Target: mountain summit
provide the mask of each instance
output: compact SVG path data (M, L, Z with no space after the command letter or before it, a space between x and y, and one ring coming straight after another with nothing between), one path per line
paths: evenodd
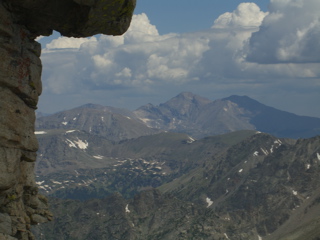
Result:
M193 94L189 92L183 92L171 99L164 104L159 104L164 108L168 108L166 109L171 110L172 114L174 114L178 115L182 117L183 116L188 117L186 116L191 116L198 113L201 109L211 102L210 100Z
M125 139L136 138L140 136L153 134L159 131L148 127L139 120L134 118L133 114L128 110L121 109L110 107L93 104L87 104L76 108L61 112L48 116L38 118L36 122L36 128L41 130L54 129L79 130L95 135L101 136L112 141L120 141Z
M273 108L260 103L257 101L246 96L240 96L234 95L227 98L221 99L224 101L230 101L236 104L240 108L245 109L249 113L250 123L254 125L256 129L262 132L266 132L279 137L296 138L306 138L314 136L320 134L320 119L313 117L299 116L295 114Z
M293 138L306 138L315 136L320 134L320 118L301 116L291 113L279 110L265 105L247 96L241 96L233 95L229 97L212 101L208 99L189 92L183 92L167 101L157 106L150 103L142 106L133 112L125 109L89 104L71 110L65 111L53 115L38 118L36 126L38 130L55 128L84 130L84 131L105 137L110 140L117 141L148 135L163 131L172 131L181 133L185 133L195 138L201 138L241 130L253 130L268 133L278 137Z
M184 92L158 106L150 105L145 105L134 111L137 117L151 127L160 129L187 133L194 137L199 138L206 136L220 134L244 129L249 130L255 130L272 134L279 137L304 138L314 136L320 133L320 119L318 118L300 116L273 108L265 105L247 96L240 96L234 95L223 99L212 101L188 92Z
M149 104L141 107L134 111L135 115L144 122L150 127L166 130L174 130L178 132L184 132L184 130L198 128L195 124L196 119L199 114L204 111L205 106L212 102L207 99L193 94L188 92L184 92L164 103L156 106Z

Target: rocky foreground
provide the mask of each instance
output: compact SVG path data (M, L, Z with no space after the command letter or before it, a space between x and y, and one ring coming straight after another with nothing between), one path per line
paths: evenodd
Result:
M320 235L319 227L320 197L320 137L296 140L279 138L266 134L253 131L242 131L229 134L192 141L184 135L171 133L152 135L153 141L148 141L149 136L107 147L112 151L102 153L104 157L104 164L109 163L104 169L100 169L102 162L87 159L93 163L91 169L81 163L77 165L68 165L70 169L54 171L68 159L53 163L50 159L43 159L49 168L47 173L45 165L39 166L39 185L44 193L48 194L55 217L53 222L39 226L34 230L39 239L59 240L64 239L123 239L127 240L162 239L221 239L244 240L316 240ZM135 152L141 146L149 147ZM127 154L134 158L124 160ZM87 199L82 196L90 196L96 199ZM94 153L88 148L85 153ZM107 157L112 155L113 159Z
M35 183L34 168L38 146L34 131L35 115L34 111L37 107L38 98L41 93L41 72L42 68L40 58L41 47L34 39L40 35L50 35L54 29L65 36L84 37L100 33L115 35L123 34L129 26L135 5L135 0L123 1L110 0L106 1L100 0L96 1L88 0L1 0L0 5L0 90L1 94L0 105L0 216L0 239L35 239L30 231L30 225L52 220L52 216L48 209L46 198L38 194L38 188Z

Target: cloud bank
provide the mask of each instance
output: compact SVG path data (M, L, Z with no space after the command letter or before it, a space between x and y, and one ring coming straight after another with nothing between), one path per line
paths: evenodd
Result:
M270 13L265 18L259 31L253 34L250 40L249 46L250 50L247 59L254 62L263 63L320 63L320 17L319 19L320 3L318 0L271 0L270 7Z
M130 108L134 108L153 100L166 100L182 91L189 91L212 98L225 97L232 94L245 94L275 106L285 94L289 99L297 95L297 91L309 91L306 102L319 100L319 81L320 69L318 63L320 57L319 50L319 20L316 16L320 9L320 3L316 0L271 0L269 12L264 12L254 3L241 3L235 11L225 13L214 21L212 28L194 33L160 35L155 26L151 24L146 14L134 15L130 29L123 35L115 37L102 35L84 39L77 39L60 37L47 44L43 51L42 60L44 64L43 77L43 104L48 104L54 96L67 100L70 106L90 102ZM283 104L282 108L294 107Z

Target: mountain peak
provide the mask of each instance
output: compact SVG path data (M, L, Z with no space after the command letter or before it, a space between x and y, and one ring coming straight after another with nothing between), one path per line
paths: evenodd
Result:
M205 136L219 134L231 131L246 129L255 129L259 131L269 133L278 137L285 137L296 138L316 136L319 133L320 119L308 117L298 116L292 113L285 112L263 104L247 96L232 95L229 97L214 101L198 96L190 92L182 92L168 101L158 106L147 107L143 108L136 112L136 116L144 121L148 122L149 126L160 129L182 132L186 132L194 137L199 138Z
M85 104L79 107L80 108L84 108L99 109L103 108L105 107L99 104L87 103L89 104Z
M195 105L202 106L212 102L212 101L208 99L194 94L190 92L183 92L172 98L170 100L163 104L161 104L162 106L166 105L172 108L183 108L190 105Z
M184 98L191 99L195 97L196 95L190 92L182 92L175 97L177 98Z
M160 104L160 108L162 108L165 112L166 110L165 109L169 110L174 118L181 119L179 120L183 119L188 116L194 116L198 114L201 108L202 109L206 104L213 102L208 99L192 94L194 93L188 92L183 92L163 104Z
M265 108L267 106L245 95L243 96L236 95L232 95L229 97L221 99L224 100L230 101L237 104L240 107L245 108L249 108L252 110L261 110L261 108Z
M246 101L259 102L245 95L241 96L237 95L232 95L226 98L221 99L223 100L227 100L232 101L242 102L240 101L244 102Z

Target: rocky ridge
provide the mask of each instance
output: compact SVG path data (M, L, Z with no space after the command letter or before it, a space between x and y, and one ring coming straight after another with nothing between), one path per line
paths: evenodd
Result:
M154 134L160 131L159 130L150 128L134 117L134 115L129 110L125 110L102 106L100 105L88 104L83 106L44 117L39 117L36 122L36 129L46 131L52 129L56 129L77 130L84 131L90 134L101 136L111 141L118 142L122 140L136 138L141 136Z
M246 240L316 240L320 235L319 227L320 193L319 177L320 171L320 137L296 140L288 139L280 139L264 133L256 133L232 144L227 149L213 154L206 157L198 155L191 156L187 152L184 158L185 162L193 162L192 167L184 170L183 174L176 175L156 189L138 192L134 197L127 199L118 193L104 198L83 201L50 198L56 216L55 223L42 225L35 230L36 235L45 239L124 239L128 240L141 239L223 239ZM222 137L222 141L234 139L236 135ZM188 147L198 144L200 140L189 144ZM213 147L217 141L209 142ZM206 154L208 150L200 147ZM132 165L130 169L135 169L136 165ZM94 183L88 183L88 187Z
M101 33L116 35L124 33L129 26L136 0L105 1L101 0L96 1L88 0L9 0L2 0L0 4L0 88L1 95L0 104L0 191L0 239L35 239L29 229L31 225L45 222L53 218L48 209L46 198L39 194L34 175L34 168L38 146L34 131L35 115L34 111L37 107L38 98L41 93L41 72L42 68L40 59L41 47L34 39L40 35L50 35L54 29L66 36L83 37Z
M51 130L37 135L39 140L38 160L36 164L37 183L42 193L51 196L84 200L97 197L104 197L117 191L127 198L131 197L139 191L152 187L156 187L181 175L202 164L204 160L222 151L231 145L256 133L252 131L244 131L218 136L210 137L196 141L185 134L166 132L132 139L116 143L112 143L104 138L79 131Z
M134 138L166 131L184 133L196 139L241 130L254 130L271 134L278 137L285 138L309 138L320 134L320 118L297 115L270 107L246 96L231 96L227 98L219 99L213 101L196 95L189 92L184 92L157 106L149 103L133 111L94 104L88 104L72 109L59 112L51 115L41 116L37 118L36 126L37 130L60 129L74 129L105 137L110 140L117 142L122 140Z
M270 107L246 96L232 96L225 98L212 101L188 92L183 92L168 101L157 106L150 104L145 105L134 111L134 114L148 126L158 129L186 133L195 138L199 138L241 130L255 130L271 134L278 137L291 138L308 138L320 134L320 118L300 116Z

